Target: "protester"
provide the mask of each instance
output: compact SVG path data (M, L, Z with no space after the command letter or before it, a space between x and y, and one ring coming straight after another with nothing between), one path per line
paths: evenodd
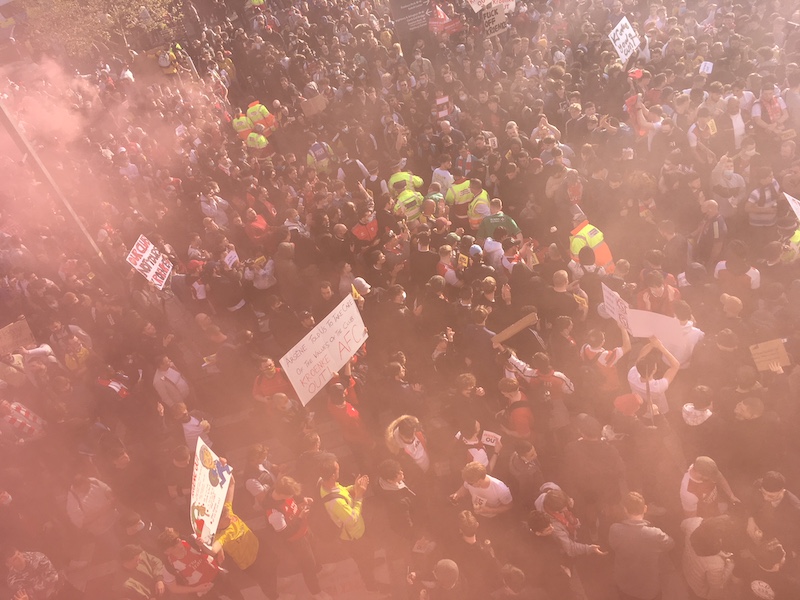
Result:
M23 554L45 554L56 569L86 567L86 598L222 593L220 568L255 576L270 597L287 565L273 551L300 547L299 594L336 595L408 591L402 572L420 573L409 591L426 597L600 597L612 565L622 597L655 598L659 589L656 559L668 545L660 529L644 523L644 509L665 532L705 518L671 556L698 597L796 596L796 463L800 265L797 226L800 168L795 141L798 119L798 17L792 3L624 3L620 2L506 3L505 20L491 33L476 4L440 3L421 19L382 4L327 0L308 4L210 1L107 17L85 2L63 19L81 27L54 27L55 10L2 14L15 22L13 49L23 56L0 85L16 148L0 162L5 194L0 221L0 447L8 459L0 470L0 529ZM176 541L170 548L177 558L192 556L203 576L159 565L150 523L171 527L186 540L198 507L192 483L214 481L209 448L243 458L237 484L251 493L224 508L214 543L216 559L201 560ZM355 557L361 582L336 582L318 567L312 537L322 544L320 556ZM476 550L448 496L461 478L455 502L470 495L479 530L493 551ZM124 545L124 592L96 576ZM269 537L244 525L249 510L266 515ZM376 583L376 555L388 551L390 582ZM473 585L477 565L498 570L490 585ZM465 560L445 556L451 539L463 543ZM613 507L621 497L629 512L621 523ZM528 519L527 539L514 536L521 519ZM716 517L727 517L718 541Z

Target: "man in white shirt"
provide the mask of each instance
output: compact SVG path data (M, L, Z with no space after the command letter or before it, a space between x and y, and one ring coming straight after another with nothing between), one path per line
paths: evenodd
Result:
M448 191L453 184L455 180L454 176L449 172L452 167L452 157L447 154L442 154L439 160L439 167L434 170L431 179L431 183L439 183L440 187L440 191L443 196L446 196Z
M670 410L666 397L666 392L680 368L680 362L667 350L659 339L653 336L641 351L636 363L628 373L628 380L631 391L641 396L648 405L648 413L651 409L647 397L660 414L665 414ZM670 366L660 379L654 379L658 366L658 357L652 353L653 350L658 350Z
M680 365L680 369L687 369L691 363L691 358L695 347L704 337L706 333L694 326L692 319L691 307L684 300L679 300L673 304L675 315L682 326L681 339L670 340L665 345L670 352L678 361Z
M462 498L469 494L472 500L473 511L476 515L488 518L493 518L508 511L512 508L512 496L508 487L500 480L488 475L485 466L478 462L470 462L462 470L463 486L450 496L451 502L456 503Z

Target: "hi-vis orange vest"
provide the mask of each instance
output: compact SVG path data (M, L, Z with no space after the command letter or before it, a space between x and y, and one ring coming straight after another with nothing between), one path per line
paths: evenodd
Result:
M571 231L570 246L570 252L574 259L578 261L578 254L583 246L588 246L594 250L596 260L595 264L602 267L609 274L613 273L615 267L611 251L604 239L603 233L598 229L587 221L583 221Z

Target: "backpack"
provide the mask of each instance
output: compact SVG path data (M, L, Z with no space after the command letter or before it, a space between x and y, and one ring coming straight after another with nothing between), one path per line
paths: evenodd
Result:
M597 364L602 352L598 352L592 359L586 361L585 354L581 352L582 363L579 370L579 377L578 382L581 387L588 391L595 392L604 387L606 381Z
M603 279L596 270L592 271L587 270L584 265L580 265L583 274L580 279L580 287L587 295L591 306L594 307L603 302L602 281Z
M324 541L333 542L340 539L341 531L341 527L337 527L330 515L326 507L327 503L339 499L345 499L345 497L338 493L330 493L323 497L320 495L321 500L312 504L309 516L309 524L315 536Z

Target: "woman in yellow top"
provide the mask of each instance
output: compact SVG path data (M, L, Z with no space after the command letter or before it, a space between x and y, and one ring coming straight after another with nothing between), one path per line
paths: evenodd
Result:
M243 588L241 578L236 575L237 571L248 575L257 581L263 592L270 600L277 600L279 596L277 589L277 570L278 558L266 543L261 544L259 539L242 519L233 512L233 500L235 489L235 481L232 476L215 537L210 553L215 556L219 564L229 569L232 563L239 569L231 569L231 573L239 589Z

